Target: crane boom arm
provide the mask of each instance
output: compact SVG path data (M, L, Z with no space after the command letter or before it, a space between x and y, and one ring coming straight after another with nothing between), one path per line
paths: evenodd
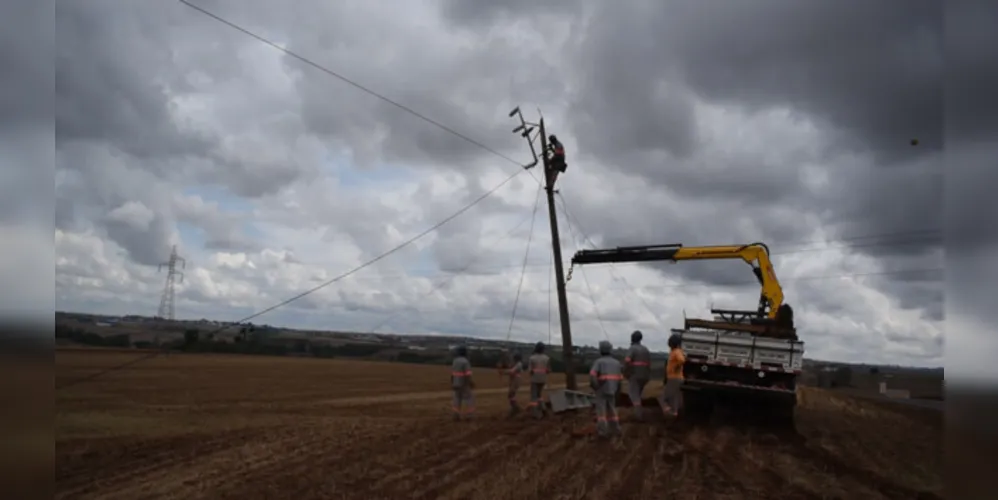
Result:
M784 299L782 288L775 274L772 263L769 258L769 249L763 242L743 245L702 246L686 247L680 244L636 246L607 249L579 250L572 258L572 265L637 262L721 259L740 259L752 266L754 273L762 288L760 300L760 312L772 319L776 319Z

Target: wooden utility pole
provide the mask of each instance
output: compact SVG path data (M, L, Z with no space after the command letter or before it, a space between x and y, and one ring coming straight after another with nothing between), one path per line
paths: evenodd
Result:
M553 257L559 306L559 316L561 328L562 339L563 361L565 366L566 386L567 390L577 390L573 345L572 341L563 265L555 199L555 186L559 171L550 164L547 152L548 144L548 139L543 118L536 125L525 121L518 107L509 113L509 117L518 116L522 124L512 131L518 133L528 141L534 158L534 162L524 167L528 169L535 166L540 162L543 166L549 214L549 224L551 232ZM531 135L536 126L541 144L541 155L539 159Z

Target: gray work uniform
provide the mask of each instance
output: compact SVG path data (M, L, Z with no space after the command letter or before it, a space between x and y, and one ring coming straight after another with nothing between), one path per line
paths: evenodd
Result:
M523 371L523 363L519 361L514 363L512 367L508 371L509 376L510 378L508 388L508 397L511 410L512 409L519 409L517 402L516 397L520 384L520 378Z
M589 372L590 384L594 391L596 398L597 431L600 436L606 436L610 433L620 434L621 430L615 403L615 397L621 386L622 377L622 365L610 355L604 355L594 362Z
M651 356L650 352L646 347L639 343L635 343L631 345L628 355L625 359L625 365L627 365L629 375L628 380L628 395L634 409L634 416L638 418L642 418L642 394L645 387L649 381L651 376L650 369Z
M545 354L534 354L529 357L528 364L530 379L530 403L529 405L534 416L539 417L543 415L542 400L542 395L544 387L547 381L547 375L550 370L550 358Z
M459 356L455 358L452 364L451 373L453 396L453 400L452 407L455 418L459 418L463 414L469 415L474 412L474 398L471 386L470 379L472 372L471 365L467 358Z

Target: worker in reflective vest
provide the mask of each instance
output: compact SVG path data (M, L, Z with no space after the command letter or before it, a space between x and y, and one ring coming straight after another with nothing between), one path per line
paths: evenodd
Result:
M460 420L463 416L467 418L471 416L474 412L474 398L473 394L474 384L472 377L472 368L467 356L467 348L464 346L459 346L456 350L456 356L452 363L451 374L451 379L453 394L453 417L455 421Z
M513 360L512 367L505 372L509 375L508 398L510 407L508 416L512 417L521 411L517 401L516 397L520 384L520 377L523 371L522 355L518 352L513 355Z
M595 406L597 418L597 432L599 436L604 437L621 434L621 429L615 403L616 395L620 388L622 378L622 367L619 361L612 357L612 344L608 341L600 341L599 348L601 357L594 361L589 373L590 383L596 397Z
M539 418L543 416L544 412L542 397L543 391L547 381L547 375L550 371L550 359L544 352L546 347L542 342L538 342L535 346L534 353L528 358L528 368L530 376L530 401L529 406L534 417Z
M633 415L636 420L643 420L642 397L643 390L650 380L650 365L651 357L649 349L641 344L643 333L635 330L631 335L631 346L628 354L624 360L625 373L628 379L628 393L633 409Z

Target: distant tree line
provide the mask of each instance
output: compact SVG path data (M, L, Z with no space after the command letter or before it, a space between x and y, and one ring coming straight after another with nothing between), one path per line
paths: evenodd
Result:
M203 334L199 329L189 329L184 332L183 338L157 344L149 341L131 342L128 334L105 336L80 328L57 324L55 337L90 346L149 349L159 348L186 352L278 356L308 356L322 358L371 358L388 351L399 351L387 357L390 361L416 364L447 365L453 360L453 353L401 351L395 346L372 344L315 345L305 340L287 343L276 342L273 336L252 326L243 326L232 341L217 340L212 333ZM497 351L470 350L468 357L472 365L479 368L496 368L504 358L504 352ZM591 356L576 357L576 373L586 374L593 360ZM566 367L558 353L551 353L551 367L554 372L564 372ZM527 353L523 353L526 362Z
M55 330L55 339L65 339L85 345L107 347L122 347L126 348L134 346L133 345L128 334L121 334L104 336L94 333L82 328L65 326L67 325L57 324Z

